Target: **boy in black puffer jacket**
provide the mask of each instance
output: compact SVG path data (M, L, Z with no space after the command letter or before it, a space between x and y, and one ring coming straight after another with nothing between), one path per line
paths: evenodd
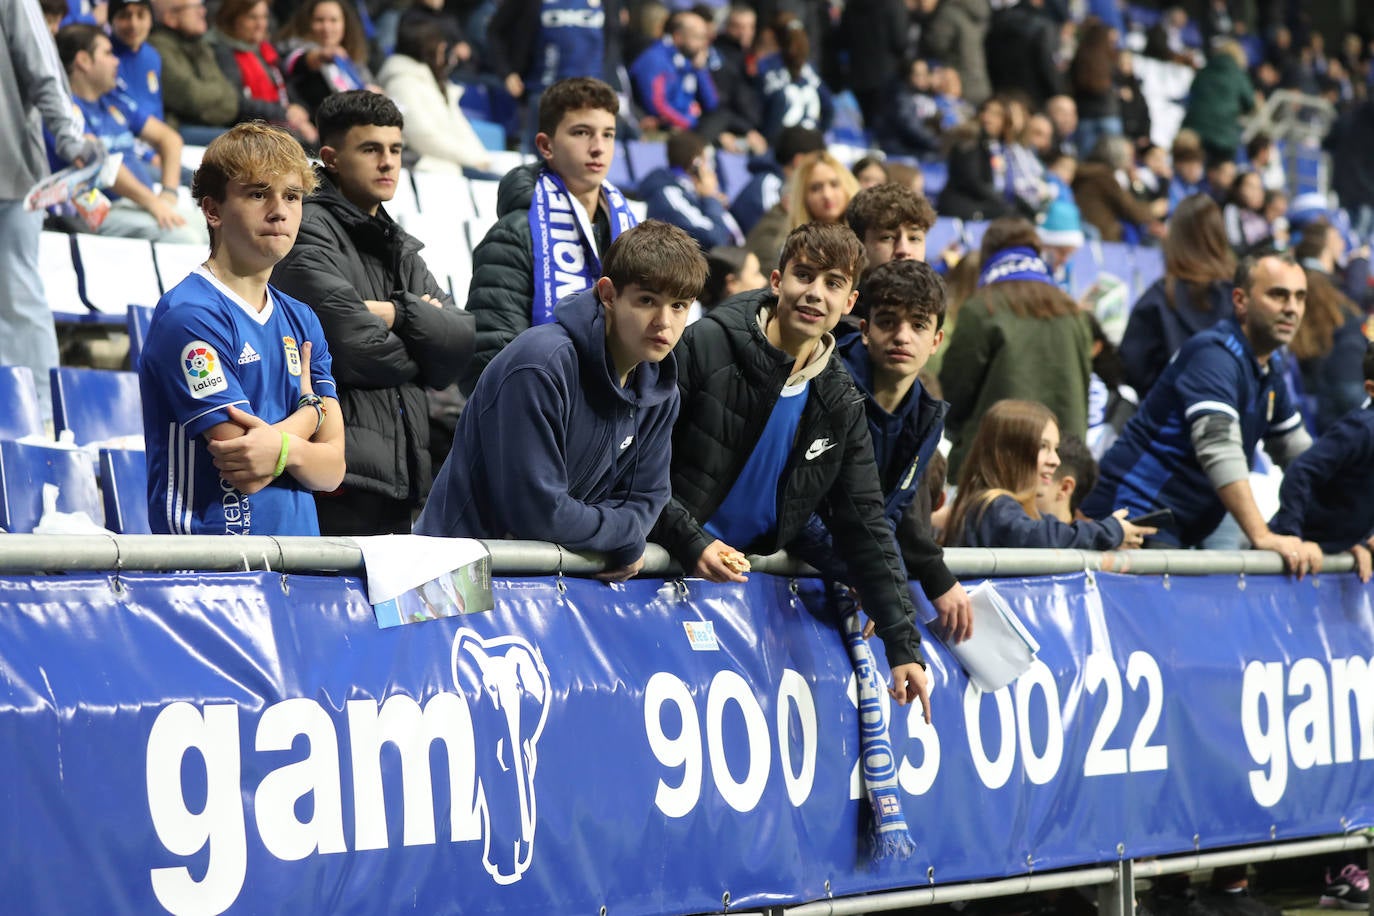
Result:
M919 698L929 718L929 689L907 584L887 521L862 399L834 350L833 328L853 307L865 257L862 245L847 226L807 224L789 234L769 289L743 293L722 304L689 329L677 351L682 407L673 435L672 495L652 534L691 573L715 582L746 581L728 562L738 550L766 554L788 545L817 511L835 539L855 587L883 642L893 676L892 695L903 704Z

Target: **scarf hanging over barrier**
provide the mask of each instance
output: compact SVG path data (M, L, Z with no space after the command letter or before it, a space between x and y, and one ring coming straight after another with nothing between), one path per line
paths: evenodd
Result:
M983 265L977 284L979 288L995 283L1010 281L1027 281L1056 285L1047 264L1031 247L1015 247L1002 250L994 255Z
M553 322L555 304L567 296L590 288L600 276L600 261L588 213L575 204L558 174L544 168L536 182L528 217L534 261L534 297L532 306L531 325L539 325ZM612 241L637 222L622 194L611 183L603 182L602 190L609 208Z
M862 634L863 625L861 615L857 610L843 614L842 633L856 674L860 728L860 767L866 796L873 812L869 838L872 858L876 861L892 858L906 859L915 851L915 843L909 833L902 809L895 758L889 737L886 707L888 696L872 652Z

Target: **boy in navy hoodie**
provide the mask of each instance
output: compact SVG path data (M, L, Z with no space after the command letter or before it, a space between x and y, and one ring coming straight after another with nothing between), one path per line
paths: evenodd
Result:
M592 288L561 300L555 310L555 321L520 333L485 369L461 417L452 448L413 531L419 535L550 540L573 550L605 553L608 582L630 578L641 568L647 534L669 497L669 450L678 409L677 366L672 352L682 334L690 307L704 283L708 267L695 242L680 229L655 220L623 232L604 254L603 275Z
M1325 553L1351 552L1355 556L1360 580L1367 583L1371 576L1371 553L1374 549L1374 399L1374 343L1367 348L1363 360L1365 403L1342 417L1286 470L1280 493L1280 509L1269 524L1274 533L1293 535L1317 542Z
M910 576L920 582L923 592L942 610L941 621L950 639L957 642L971 635L972 621L964 591L943 561L942 551L930 535L929 520L918 517L915 496L941 438L948 404L929 395L917 377L942 342L947 293L943 281L925 261L901 258L890 260L869 271L858 298L867 306L868 318L859 322L859 329L838 336L837 351L864 400L866 418L884 498L884 513L897 538L899 552ZM813 516L804 534L788 549L828 576L841 580L848 578L830 537L817 515Z

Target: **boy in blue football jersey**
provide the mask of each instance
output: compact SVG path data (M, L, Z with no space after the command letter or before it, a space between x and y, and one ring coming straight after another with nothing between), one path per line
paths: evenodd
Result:
M110 38L118 64L119 89L132 99L143 114L165 121L161 81L162 64L159 52L147 41L153 25L151 0L109 0L108 6L109 16Z
M154 314L139 369L149 470L148 492L150 525L155 533L319 535L312 491L334 491L344 477L344 426L338 406L326 340L316 315L306 306L267 285L273 267L292 247L300 224L303 200L317 181L300 145L287 132L258 123L239 124L210 143L192 186L210 231L211 258L162 298Z
M179 203L177 190L181 177L182 139L174 129L137 106L132 99L117 89L119 61L113 53L111 40L94 26L78 23L61 28L56 39L58 52L68 77L73 103L85 121L85 132L95 136L109 153L123 153L123 162L111 188L105 192L113 203L98 230L103 235L148 239L153 241L193 244L205 243L205 228L189 203ZM58 154L50 137L48 147L51 168L55 171L68 165ZM138 140L155 150L159 168L151 167Z

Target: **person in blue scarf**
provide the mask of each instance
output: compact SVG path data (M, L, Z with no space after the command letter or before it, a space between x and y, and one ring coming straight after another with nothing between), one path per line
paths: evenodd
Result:
M310 0L301 6L288 29L290 51L286 57L284 69L290 94L301 101L313 115L325 98L335 93L364 89L380 91L367 67L368 52L365 32L355 6L339 0Z
M1034 224L1018 217L994 220L983 237L979 287L960 310L958 323L951 335L940 372L943 395L952 405L946 419L947 433L954 445L949 457L951 475L957 475L983 415L995 402L1010 398L1040 401L1052 410L1063 433L1082 437L1086 435L1092 335L1088 317L1071 297L1055 284Z
M471 394L482 369L524 329L552 321L555 302L591 286L601 274L601 255L618 235L637 224L621 192L605 179L615 154L616 117L620 102L613 88L598 79L579 77L557 82L539 98L538 162L511 170L502 180L498 192L498 220L473 252L474 271L466 308L476 316L476 353L459 385L464 394Z

